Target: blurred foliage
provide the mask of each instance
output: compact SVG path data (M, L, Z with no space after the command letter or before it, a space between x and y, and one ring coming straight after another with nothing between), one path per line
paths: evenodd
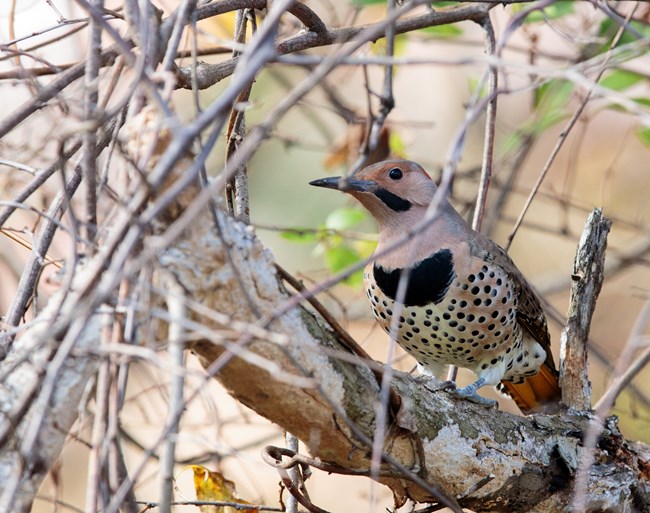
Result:
M344 207L332 211L327 217L324 224L320 225L316 230L287 230L282 233L282 237L293 242L306 243L316 242L314 253L322 257L326 266L331 274L337 274L343 272L349 267L366 259L372 254L376 245L374 241L363 238L354 238L347 232L368 218L368 214L363 210L355 208ZM363 270L358 270L342 281L352 286L359 286L363 280Z
M544 83L534 91L533 100L534 115L507 138L504 144L503 152L510 152L520 144L524 138L532 135L538 136L561 121L569 117L568 105L575 88L573 83L564 79L553 79Z
M574 2L567 0L565 1L555 2L542 9L534 10L527 15L523 23L536 23L559 19L574 12ZM521 12L525 10L530 9L530 5L526 4L512 5L513 13Z
M427 27L419 30L418 33L421 33L438 37L449 38L460 37L463 33L462 29L455 24L449 24L447 25L442 25Z

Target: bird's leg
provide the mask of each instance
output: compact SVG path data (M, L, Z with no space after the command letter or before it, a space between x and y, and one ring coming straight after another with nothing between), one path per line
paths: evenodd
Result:
M442 383L440 389L445 390L452 395L487 407L497 407L498 404L496 400L483 397L477 394L477 390L486 384L485 378L479 378L473 383L459 389L454 381L446 381Z

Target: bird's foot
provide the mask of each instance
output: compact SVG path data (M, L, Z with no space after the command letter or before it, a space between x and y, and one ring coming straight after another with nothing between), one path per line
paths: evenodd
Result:
M485 381L482 377L475 382L459 389L454 381L446 381L439 384L439 390L444 390L451 395L455 397L464 399L483 406L491 408L498 408L498 403L496 400L483 397L477 394L478 389L485 385Z

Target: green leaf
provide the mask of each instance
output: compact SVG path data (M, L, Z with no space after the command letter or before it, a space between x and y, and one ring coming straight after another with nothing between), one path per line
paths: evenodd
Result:
M616 47L631 43L638 40L641 37L646 38L650 37L650 25L644 23L636 20L632 20L626 25L627 27L621 35L617 42ZM599 53L606 51L610 48L621 27L619 23L608 17L600 24L598 32L598 37L605 39L605 43L601 47Z
M650 98L646 97L639 97L637 98L633 98L632 100L636 103L643 106L648 107L650 107Z
M460 5L458 4L462 3L458 1L433 1L435 2L431 2L431 4L434 9L437 8L441 8Z
M324 256L325 262L329 270L334 274L343 270L360 261L359 255L349 247L345 245L339 245L339 246L328 248L325 252Z
M470 77L468 80L468 86L469 92L473 95L475 94L477 87L478 89L481 80L476 77ZM488 95L489 85L487 81L485 81L482 86L481 90L479 94L479 98L483 99Z
M424 33L428 35L445 38L452 38L460 36L464 33L462 30L454 24L448 24L444 25L440 25L422 28L418 31Z
M527 15L524 23L536 23L551 20L558 19L573 13L574 11L574 1L557 1L541 10L533 11ZM513 7L513 12L519 12L527 8L527 5L518 5Z
M389 147L391 154L395 155L401 158L406 158L407 155L405 143L401 135L393 130L391 130L389 134Z
M645 126L641 126L637 129L636 134L639 139L645 146L650 147L650 128Z
M395 36L394 43L393 56L397 57L405 54L408 42L408 36L403 34L399 34ZM382 56L386 54L386 38L381 38L374 43L371 47L372 54L377 55L382 55Z
M328 229L335 230L346 230L366 219L367 215L364 211L352 208L340 208L331 212L326 219L325 225Z
M310 243L316 241L318 238L315 231L308 230L291 229L280 232L280 236L285 239L293 242L302 243Z
M548 112L557 110L566 106L575 87L573 83L564 79L553 79L543 84L535 91L534 104L535 108L541 112Z
M606 106L605 108L613 111L622 112L629 112L629 109L622 105L617 103L613 103ZM646 107L650 107L650 98L639 97L630 99L635 103L641 106Z
M360 7L379 4L386 4L386 0L352 0L351 4Z
M568 118L568 113L561 111L552 111L545 114L533 122L530 126L528 130L524 129L527 133L538 135L544 132L544 131L565 119Z
M514 132L507 137L503 144L502 149L503 153L507 154L514 150L522 143L523 139L523 135L521 130L517 130L519 131Z
M643 75L635 72L621 69L616 69L607 74L599 83L603 87L617 91L621 91L630 87L645 79Z

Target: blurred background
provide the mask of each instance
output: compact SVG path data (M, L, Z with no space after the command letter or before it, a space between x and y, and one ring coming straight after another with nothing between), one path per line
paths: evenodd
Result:
M591 98L563 144L508 251L551 308L563 316L567 310L573 257L586 217L595 206L613 220L608 247L608 269L591 328L590 374L595 402L608 385L612 368L625 347L650 290L650 185L649 62L645 50L616 53L607 64L599 90ZM252 225L280 264L308 285L320 282L372 253L375 226L348 197L309 187L307 182L320 177L344 174L355 161L369 107L377 111L376 93L382 89L383 67L373 64L340 66L281 120L248 164ZM584 81L571 80L570 69L593 81L603 67L618 28L604 12L582 2L559 2L568 6L527 21L505 39L500 68L494 167L483 230L504 246L527 198L568 121L587 95ZM400 60L394 71L394 107L388 118L384 143L391 154L418 161L437 179L486 68L484 34L477 24L465 22L442 28L416 31L397 38L395 56ZM269 443L282 444L282 431L235 401L215 381L205 388L184 414L178 448L177 498L193 498L192 472L185 465L200 464L219 471L236 483L239 496L254 503L277 504L279 477L260 458L259 449ZM46 74L26 80L15 74L21 68L66 66L84 59L89 35L80 22L86 14L68 0L22 0L0 4L0 39L25 50L79 27L78 31L30 52L40 62L0 47L0 116L4 119L52 79ZM82 80L0 140L0 201L10 202L37 170L55 160L62 141L77 130L82 111ZM129 466L136 463L165 422L168 375L153 364L138 363L131 366L127 402L120 425ZM73 511L84 508L89 431L93 405L80 405L84 412L34 511ZM374 324L357 275L319 297L373 357L385 362L388 338ZM393 505L388 490L367 480L316 473L307 485L314 503L329 511L370 511L369 496L376 494L376 512ZM270 110L310 73L309 67L275 63L257 77L246 113L248 127L264 120ZM613 408L625 437L650 443L650 371L643 369ZM471 126L453 186L453 201L458 210L471 219L481 164L485 118ZM370 23L384 18L385 5L334 0L311 0L307 3L331 27ZM0 311L7 312L29 250L2 233L0 239ZM229 78L198 94L180 89L171 96L177 114L187 122L221 93ZM198 23L198 47L218 47L231 42L235 14L227 14ZM618 44L648 43L650 6L635 2L617 2L620 15L639 20ZM21 209L4 225L29 243L39 217ZM135 489L138 500L155 500L157 461L153 458ZM61 183L56 175L26 202L36 209L46 209ZM58 283L56 267L45 267L34 307L42 306ZM495 7L490 14L499 41L518 8ZM49 255L55 261L71 250L69 237L59 233ZM210 156L208 171L219 172L224 162L224 144L220 142ZM557 362L562 324L550 315L549 322ZM357 57L384 55L383 40L363 47ZM188 354L189 386L200 382L201 368ZM400 353L394 367L410 372L416 362ZM289 16L282 28L285 38L301 29ZM168 14L178 4L169 0L155 4ZM329 47L307 51L305 55L325 56L334 50ZM500 397L501 409L518 412L510 400ZM205 62L219 62L230 55L201 56ZM128 94L127 80L117 84L118 95ZM459 382L468 383L473 376L461 370ZM106 3L106 8L119 10L121 2ZM632 343L648 345L648 330L643 338ZM177 60L180 66L191 64L190 57ZM107 174L118 173L105 161ZM22 171L4 161L25 165Z

